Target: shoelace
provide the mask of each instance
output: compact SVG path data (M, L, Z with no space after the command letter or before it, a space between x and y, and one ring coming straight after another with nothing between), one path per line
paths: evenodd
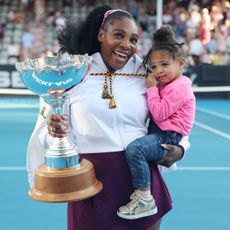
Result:
M132 213L136 209L138 205L138 201L140 197L140 195L135 192L130 196L131 201L127 204L128 210L129 208L129 213Z

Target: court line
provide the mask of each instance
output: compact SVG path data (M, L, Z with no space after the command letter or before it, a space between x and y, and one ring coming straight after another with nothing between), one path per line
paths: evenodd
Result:
M230 171L230 166L181 166L176 168L178 169L176 170L187 171ZM0 171L26 171L26 167L18 166L0 166Z
M230 91L230 86L200 86L196 87L196 86L191 87L193 88L193 92L217 92L221 91L228 92Z
M201 122L197 121L195 121L194 124L199 127L209 131L215 134L223 137L229 140L230 140L230 135L217 129L213 128L212 127L205 124Z
M34 95L36 94L31 91L27 89L22 88L22 89L5 88L1 88L0 90L0 94L13 95Z
M26 109L35 108L39 108L39 104L35 103L31 104L26 104L14 103L10 103L8 104L0 104L0 109Z
M230 171L230 166L183 166L185 167L179 166L181 167L177 167L177 170L188 171Z
M25 171L26 169L26 167L18 166L0 166L0 171Z
M228 120L230 120L230 116L219 113L211 110L202 108L200 107L196 107L196 109L197 111L207 113L207 114L215 116L221 118Z

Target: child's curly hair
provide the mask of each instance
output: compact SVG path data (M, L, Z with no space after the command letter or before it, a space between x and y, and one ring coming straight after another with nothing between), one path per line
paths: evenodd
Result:
M157 50L166 50L170 53L172 54L173 59L175 59L177 57L184 56L184 53L182 47L184 43L179 43L176 38L174 32L171 27L167 25L163 25L158 29L154 31L153 36L153 41L151 49L149 51L143 61L144 64L147 64L151 53Z

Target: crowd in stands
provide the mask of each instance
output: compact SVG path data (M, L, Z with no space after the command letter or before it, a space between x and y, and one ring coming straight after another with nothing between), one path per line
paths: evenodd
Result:
M140 29L140 38L138 53L141 57L144 57L151 44L151 37L153 32L156 27L156 1L140 1L136 0L122 1L114 1L116 0L104 1L76 0L58 0L54 1L50 0L0 0L0 64L13 64L26 58L35 58L57 52L59 48L57 38L58 31L64 26L67 21L81 22L86 16L96 5L107 4L130 11L137 21ZM230 65L230 2L225 0L182 0L178 1L172 0L163 0L163 24L169 24L174 28L176 35L181 41L185 43L185 49L188 65L197 65L200 63L207 63L217 65Z

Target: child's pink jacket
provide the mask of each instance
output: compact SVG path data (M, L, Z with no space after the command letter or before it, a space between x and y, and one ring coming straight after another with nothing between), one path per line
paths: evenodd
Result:
M195 97L191 85L191 81L187 76L182 76L168 84L162 87L151 87L147 89L147 100L148 106L154 121L162 130L168 130L175 131L184 135L189 135L193 125L195 117Z

